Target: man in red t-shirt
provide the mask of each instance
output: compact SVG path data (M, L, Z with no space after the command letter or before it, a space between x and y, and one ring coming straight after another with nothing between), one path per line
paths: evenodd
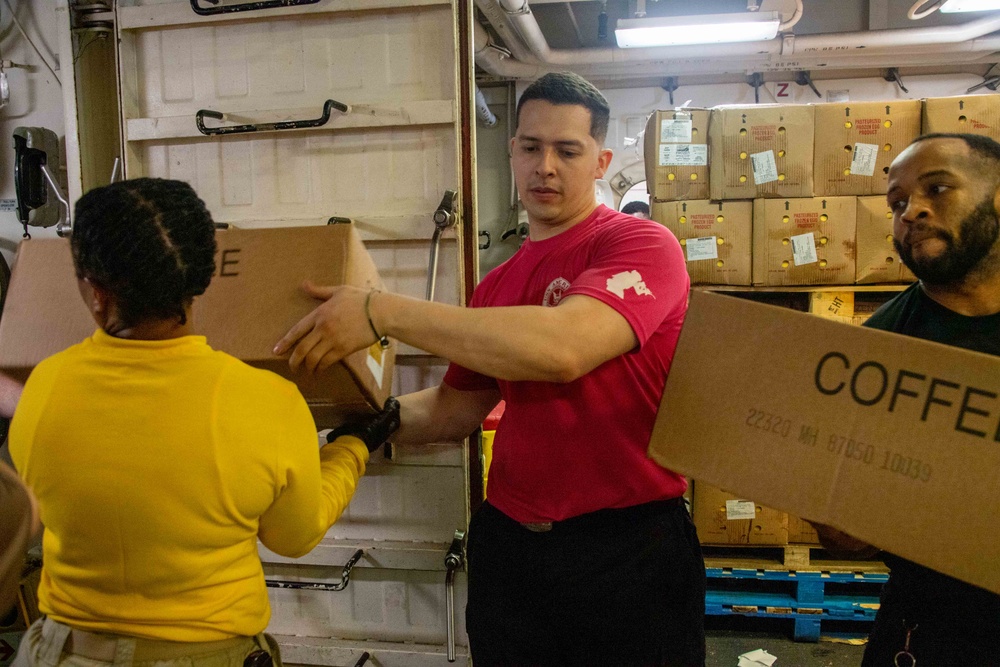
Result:
M309 288L324 303L294 327L275 349L278 354L291 350L292 368L322 369L386 334L452 361L442 385L400 397L402 426L393 440L400 445L464 438L478 426L502 397L507 403L494 443L488 499L469 524L467 626L475 665L564 665L691 666L704 664L704 566L695 530L681 499L686 480L649 460L646 450L687 305L689 283L682 250L674 236L661 225L619 213L596 203L594 183L608 168L612 152L603 148L610 108L599 91L576 74L547 74L526 89L517 106L517 131L511 142L511 165L530 228L529 238L512 258L483 278L467 309L348 287Z

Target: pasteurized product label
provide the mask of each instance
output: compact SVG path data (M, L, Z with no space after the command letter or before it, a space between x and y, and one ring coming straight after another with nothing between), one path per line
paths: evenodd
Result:
M718 258L717 243L717 237L713 236L712 237L696 238L690 238L686 239L685 244L687 252L687 262Z
M708 148L706 144L661 144L659 148L659 156L658 165L663 166L706 166L708 162Z
M879 147L873 144L857 143L854 148L852 161L850 169L852 175L874 176L877 161Z
M748 519L752 520L756 518L756 506L754 502L745 500L735 500L726 500L726 516L727 520L743 520Z
M760 185L778 180L778 174L773 150L770 150L750 155L751 159L755 184Z
M790 239L793 249L793 261L796 266L818 262L816 251L814 234L810 231L809 233L790 237Z
M675 118L673 119L662 119L660 129L660 141L674 143L689 143L692 138L692 132L693 122L690 118L680 119Z

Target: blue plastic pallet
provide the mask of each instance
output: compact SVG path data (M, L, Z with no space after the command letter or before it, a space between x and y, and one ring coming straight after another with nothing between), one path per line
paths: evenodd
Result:
M828 620L872 622L877 612L881 587L888 578L887 573L807 571L710 567L706 569L709 590L706 595L706 615L734 615L794 619L794 640L799 641L819 641L821 621ZM751 581L774 581L791 583L794 593L756 592L752 590L725 590L713 589L713 581L742 580L752 587ZM826 583L858 583L871 586L872 595L851 595L825 594Z

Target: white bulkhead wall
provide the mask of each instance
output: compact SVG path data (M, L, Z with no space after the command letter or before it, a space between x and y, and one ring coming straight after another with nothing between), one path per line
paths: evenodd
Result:
M0 252L9 264L22 237L23 230L12 207L15 198L14 183L14 155L12 135L17 126L39 126L53 130L62 140L65 135L62 87L58 81L65 74L59 70L59 39L57 27L56 3L51 0L7 0L7 3L0 1L0 59L28 67L24 68L15 67L5 68L10 92L9 101L0 111ZM8 2L21 26L41 54L41 58L17 28L8 7ZM54 227L49 229L29 228L33 237L55 236ZM44 65L43 58L55 71L55 75Z

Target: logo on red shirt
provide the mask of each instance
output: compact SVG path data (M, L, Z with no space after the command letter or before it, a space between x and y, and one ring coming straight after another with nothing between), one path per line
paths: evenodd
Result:
M564 278L560 277L551 282L547 288L544 295L542 305L546 307L553 307L559 304L564 294L565 290L570 287L569 281Z
M607 280L606 286L607 290L620 298L624 299L625 293L630 289L634 289L636 295L646 295L655 297L645 284L639 272L635 270L617 273Z

